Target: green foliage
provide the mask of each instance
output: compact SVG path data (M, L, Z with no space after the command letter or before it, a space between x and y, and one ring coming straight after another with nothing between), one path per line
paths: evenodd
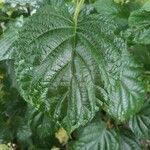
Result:
M129 24L130 28L128 32L130 33L128 33L134 43L139 44L150 44L150 27L149 29L150 25L150 2L147 2L142 8L132 12L129 18Z
M1 35L0 40L0 61L7 59L11 59L12 58L12 54L14 49L14 43L17 39L18 37L18 33L19 29L23 26L24 20L23 22L23 17L19 17L21 18L18 18L14 21L9 23L7 30Z
M71 142L70 145L69 149L72 150L92 150L90 149L97 150L105 149L110 150L127 150L125 149L132 150L134 149L141 150L141 148L139 142L133 134L125 128L123 129L118 130L120 131L115 130L112 128L107 127L107 124L103 122L100 118L100 115L99 118L98 118L90 123L85 127L77 130L77 132L75 136L76 141L75 142Z
M53 117L58 120L63 124L68 126L67 130L73 130L81 125L83 125L93 118L95 113L98 109L96 105L97 100L102 101L96 94L96 90L101 91L105 91L107 98L104 99L108 106L108 113L113 117L119 120L123 121L131 115L138 111L142 103L142 98L144 93L143 86L139 77L141 68L138 64L136 64L127 51L126 45L122 39L114 35L113 32L116 28L112 22L100 15L93 15L85 16L79 19L77 27L75 23L73 22L69 13L64 9L55 9L52 7L45 7L38 12L26 23L19 36L16 53L15 54L16 73L19 89L24 99L32 103L38 108L48 112ZM136 104L132 105L135 100ZM43 18L46 14L47 18Z
M5 0L5 3L17 4L22 5L29 4L34 5L41 1L42 0Z
M128 24L128 18L130 14L131 11L132 13L132 11L137 9L138 7L139 9L139 4L135 3L136 2L131 1L127 3L125 3L121 5L120 4L121 1L123 3L124 0L122 0L119 2L120 1L116 2L114 1L116 0L98 0L93 4L95 8L98 12L103 14L114 20L120 27L121 25L121 29L119 30L123 30Z
M0 2L0 117L0 146L11 147L18 150L51 150L59 148L63 150L120 150L148 150L147 142L150 137L150 110L149 112L150 103L149 97L150 89L150 0L141 1L137 0L55 0L6 0Z
M91 150L91 149L95 150L104 149L110 150L115 149L117 150L119 145L118 146L117 139L117 134L113 131L115 130L109 130L106 125L103 121L99 119L99 120L93 122L88 125L84 128L77 131L78 132L76 136L76 141L72 143L70 143L70 145L69 149L72 150ZM109 142L110 141L112 142Z
M130 119L129 124L129 125L131 129L135 134L137 137L142 138L149 139L150 137L150 129L149 131L150 127L149 121L150 117L150 100L146 100L145 103L145 104L141 110L140 112Z

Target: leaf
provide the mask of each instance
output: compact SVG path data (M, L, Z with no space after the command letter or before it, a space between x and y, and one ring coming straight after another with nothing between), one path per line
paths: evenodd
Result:
M38 4L42 4L47 5L48 4L54 6L62 6L60 5L64 4L64 0L5 0L5 3L17 4L22 5L30 4L32 6L37 6Z
M111 116L122 121L139 110L143 102L142 98L144 93L143 84L141 81L141 68L131 57L127 50L127 47L125 42L114 34L116 27L113 22L101 15L97 14L82 16L79 18L77 27L66 8L55 8L48 6L43 8L33 16L29 20L20 32L15 55L15 68L19 90L24 99L32 104L41 111L48 112L51 117L55 119L68 131L72 131L80 126L85 124L94 117L99 108L97 101L103 100L95 93L105 93L105 100L108 104L107 110Z
M0 61L8 59L11 59L12 57L12 53L14 49L14 42L17 40L18 36L18 30L22 27L23 23L24 22L22 17L18 18L15 22L11 22L9 25L8 29L1 35L0 36Z
M44 5L48 4L54 6L60 6L64 5L64 0L54 0L56 1L52 0L43 0L43 4L46 4Z
M24 146L28 146L32 144L32 137L31 139L32 135L32 132L29 126L30 125L24 125L20 127L17 133L17 136L18 140L22 145L22 146L26 147Z
M77 136L76 138L77 140L73 142L70 142L69 146L69 150L103 150L118 150L118 145L119 147L117 140L117 136L116 132L113 131L115 130L111 130L107 129L106 125L103 121L99 120L100 121L93 122L89 124L84 128L80 128L77 132Z
M17 4L24 5L28 3L29 4L34 5L41 1L42 0L5 0L5 3Z
M27 116L26 114L26 119L31 128L33 132L34 133L36 134L42 139L46 137L50 137L54 136L56 125L56 123L52 121L52 119L47 116L47 115L36 110L32 107L29 105L28 104Z
M119 150L136 150L134 149L138 150L142 150L140 143L137 139L135 135L129 130L124 128L122 128L121 130L120 128L119 137L119 146L120 146Z
M145 104L139 113L138 113L132 117L131 118L129 122L129 125L131 129L137 137L141 138L148 139L150 138L150 122L149 124L150 118L150 100L147 100L145 103Z
M21 143L21 145L28 146L28 148L31 147L31 149L36 149L34 150L41 149L49 149L56 143L55 134L56 131L58 127L57 126L56 122L53 121L46 113L42 113L37 110L32 106L28 104L27 110L26 113L24 120L25 124L25 128L23 125L20 131L20 135L22 132L22 136L20 137L24 137L25 141L24 141L18 137ZM25 138L25 136L28 136L28 138ZM23 142L27 142L23 144L22 144ZM34 147L36 148L33 148Z
M139 7L138 6L136 3L130 2L126 4L122 5L116 3L124 3L124 0L116 0L118 1L112 0L97 0L94 4L95 9L100 13L101 13L116 21L116 23L122 27L123 27L127 26L128 22L128 18L131 11ZM122 28L121 29L122 31Z
M141 45L135 44L137 45L132 46L131 51L136 58L140 63L144 64L145 70L148 70L146 71L150 70L150 66L149 68L150 64L150 45Z
M103 121L99 119L99 120L89 123L86 127L78 129L76 135L76 140L69 143L69 150L106 150L134 150L134 149L138 150L142 150L139 144L139 142L133 134L127 129L119 129L119 131L117 131L114 129L108 129L106 125Z
M127 31L130 33L128 33L131 38L132 36L132 41L133 43L142 44L150 44L150 2L148 2L140 9L132 12L129 18L129 23L130 29Z
M107 15L111 15L110 16L118 13L119 9L118 11L119 7L116 7L119 5L115 5L117 4L113 2L115 1L111 0L105 1L101 0L98 0L93 4L96 9L99 13L103 13Z
M94 5L94 6L99 13L102 13L111 17L114 18L119 14L121 10L118 4L117 4L112 0L106 0L108 1L103 0L99 0L95 2Z

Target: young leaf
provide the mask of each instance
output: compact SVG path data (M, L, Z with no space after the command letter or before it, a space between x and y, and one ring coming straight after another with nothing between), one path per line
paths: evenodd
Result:
M17 49L15 55L16 73L19 89L25 100L35 105L39 109L48 113L71 131L80 126L85 124L95 116L95 113L98 109L96 102L99 98L96 93L98 88L100 93L102 88L107 95L105 100L108 104L107 110L111 116L122 121L139 110L143 102L142 98L144 93L143 84L140 77L141 73L141 68L131 57L127 50L126 44L122 39L117 37L114 33L116 27L113 22L103 16L98 14L83 16L79 17L75 23L66 8L60 8L58 9L47 5L34 15L30 19L23 28L19 35L19 38L17 44Z
M129 125L131 129L134 133L134 134L140 138L149 139L150 137L150 121L149 123L150 119L150 100L147 100L145 103L144 107L141 110L141 111L132 117L129 122Z

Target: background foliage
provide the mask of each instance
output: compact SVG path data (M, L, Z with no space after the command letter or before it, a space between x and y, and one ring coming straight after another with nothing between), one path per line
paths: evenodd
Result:
M53 44L57 46L61 44L61 48L57 50L66 62L70 58L69 49L73 44L69 41L67 44L61 43L75 34L70 28L74 28L70 15L73 15L75 11L75 1L67 0L29 0L0 0L0 144L0 150L57 150L61 149L68 150L141 150L149 150L150 128L150 31L150 0L86 0L81 10L77 31L78 38L73 41L77 42L76 47L79 53L75 60L78 65L78 74L83 76L78 77L79 85L73 82L74 90L72 92L77 93L81 90L84 95L80 97L72 96L72 101L77 99L85 102L85 106L81 113L81 116L77 119L78 113L79 102L70 104L66 111L66 103L59 104L57 100L65 98L64 91L66 91L66 87L60 88L60 76L53 77L49 82L55 85L57 90L54 88L48 90L51 97L51 104L43 102L43 96L41 96L46 90L40 86L44 86L43 82L37 82L43 75L44 70L38 71L53 63L53 57L41 63L41 58L46 56L40 52L30 59L31 54L34 54L35 48L40 47L46 54L47 47L48 42L53 49ZM30 82L26 83L29 79L30 72L25 72L27 68L42 63L42 67L32 71L37 77L32 85ZM92 51L103 47L108 50L100 57ZM120 67L115 68L121 62L121 68L124 68L124 78L118 77ZM96 86L91 85L90 72L95 79ZM122 82L113 83L115 81L109 76L105 79L107 73ZM55 29L51 36L45 34L44 32ZM102 56L106 62L105 65L101 65L100 60ZM18 64L23 57L28 63ZM68 74L64 74L64 81L69 79ZM88 48L92 52L90 56L85 50ZM123 86L122 81L128 84L127 89ZM89 38L93 45L83 38L84 37ZM56 68L55 71L60 71L58 66L50 66ZM38 39L39 33L46 35ZM65 64L62 70L69 70ZM96 91L95 103L92 101ZM93 57L100 66L93 62ZM101 27L101 34L99 34L99 24ZM113 85L108 84L108 78ZM60 32L60 28L67 29ZM89 95L89 102L85 100ZM59 50L66 49L65 53ZM143 78L138 78L141 73ZM112 102L113 98L115 98L116 102ZM86 88L89 92L83 91ZM23 87L28 87L25 91ZM126 41L127 47L123 42ZM20 81L18 86L18 78ZM70 102L70 98L66 100ZM112 101L111 105L108 101ZM146 92L144 95L144 88Z

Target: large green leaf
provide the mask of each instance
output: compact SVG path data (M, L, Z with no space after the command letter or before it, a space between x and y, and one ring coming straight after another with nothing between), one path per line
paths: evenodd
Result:
M76 140L69 143L69 150L132 150L136 149L137 150L141 150L139 143L131 132L126 129L122 130L120 130L117 132L113 129L108 129L106 125L103 121L99 119L99 120L93 122L88 124L86 127L82 128L79 129L75 135Z
M145 103L144 107L142 108L140 112L135 115L130 119L129 124L130 127L137 137L138 136L140 138L149 139L150 137L150 100L147 100Z
M129 18L129 25L131 29L128 30L130 37L132 37L132 39L133 43L144 44L150 44L150 1L146 3L145 4L141 9L140 9L132 12Z
M19 30L22 26L24 22L22 17L19 18L15 20L17 21L11 22L10 22L7 30L1 35L0 36L0 61L7 59L11 59L13 50L14 50L14 43L17 39L18 37L18 32Z
M102 99L96 94L101 92L105 95L104 99L108 105L107 110L109 114L118 120L123 120L125 119L139 110L143 102L143 96L144 92L140 76L141 72L141 67L137 64L134 61L128 52L126 44L122 39L115 36L114 31L116 27L113 22L101 15L93 14L95 15L80 16L77 27L69 13L65 8L59 9L48 6L42 9L33 16L30 19L23 28L19 35L16 53L15 54L16 73L18 85L20 91L25 100L35 105L39 109L48 113L62 124L72 130L86 123L94 117L97 110L96 101L101 101Z

